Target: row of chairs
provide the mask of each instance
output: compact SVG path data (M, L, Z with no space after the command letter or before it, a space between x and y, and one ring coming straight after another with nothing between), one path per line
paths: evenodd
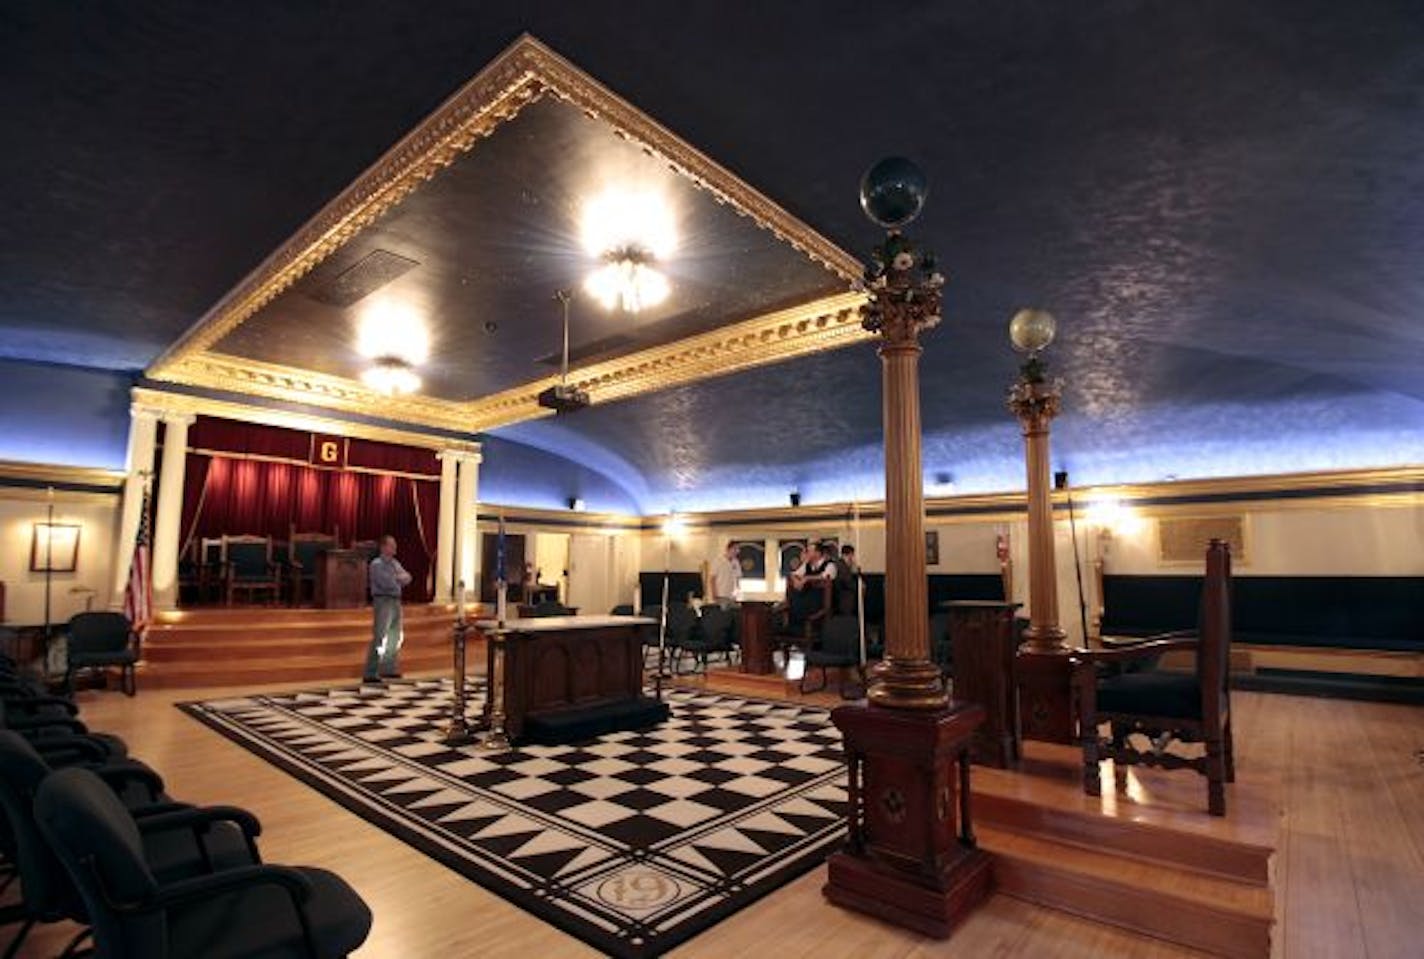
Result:
M92 954L113 959L183 959L212 956L331 959L348 955L367 939L372 919L369 908L349 885L328 870L263 863L257 842L262 826L252 813L230 806L200 807L173 800L156 770L130 756L123 740L88 729L72 699L51 695L41 680L0 654L0 890L11 903L0 907L0 924L18 927L4 955L15 956L35 925L71 921L82 927L62 955L78 955L92 939Z
M264 596L274 603L283 601L296 606L315 594L317 560L322 553L339 548L339 537L323 533L298 533L294 529L286 542L277 542L270 536L246 535L227 535L194 541L180 561L179 588L196 604L223 602L231 606L241 595L254 602ZM354 542L351 548L366 553L368 559L378 554L378 542L372 540Z

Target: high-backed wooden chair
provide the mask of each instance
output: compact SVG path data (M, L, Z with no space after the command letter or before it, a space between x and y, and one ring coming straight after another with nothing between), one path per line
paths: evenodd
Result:
M788 587L784 618L779 622L773 638L774 647L784 652L794 649L806 650L813 646L824 624L832 613L833 581L809 582L799 590Z
M1208 812L1218 816L1226 815L1224 783L1234 782L1234 762L1228 688L1228 669L1231 635L1230 586L1230 556L1228 544L1212 539L1206 553L1206 569L1196 634L1176 633L1148 639L1139 644L1108 650L1082 651L1073 658L1074 680L1080 713L1085 792L1093 796L1101 793L1099 760L1110 757L1117 764L1141 764L1169 769L1192 768L1208 778ZM1195 671L1187 672L1155 668L1107 673L1107 667L1135 665L1176 649L1196 652ZM1166 750L1171 741L1205 743L1205 755L1189 759ZM1151 745L1148 751L1137 750L1128 739L1135 734L1146 735ZM1104 739L1100 727L1106 722L1111 733Z
M298 533L293 526L287 546L285 561L288 583L289 603L294 606L299 605L308 593L315 599L316 585L316 569L319 555L337 547L338 543L336 536L318 532Z
M253 597L262 592L270 593L274 602L279 598L281 589L280 568L273 558L273 544L271 536L225 536L221 537L221 552L223 572L224 592L227 605L232 605L237 594L242 591Z

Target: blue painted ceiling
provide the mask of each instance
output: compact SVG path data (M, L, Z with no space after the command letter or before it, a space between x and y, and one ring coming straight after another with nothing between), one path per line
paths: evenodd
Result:
M1060 318L1054 366L1069 384L1055 455L1082 483L1424 462L1424 8L1416 2L983 2L759 4L752 16L700 2L445 4L8 3L0 14L0 107L8 122L0 173L0 356L133 371L146 363L317 208L524 29L530 31L847 249L865 252L876 237L855 203L858 174L885 153L914 156L932 178L930 205L911 231L937 250L950 278L945 324L928 338L923 363L927 474L950 474L960 491L1020 486L1017 433L1001 402L1014 366L1003 328L1017 306L1044 305ZM639 509L777 503L794 484L809 500L878 495L879 385L873 349L858 347L589 410L573 419L511 426L499 436L569 457L609 478Z

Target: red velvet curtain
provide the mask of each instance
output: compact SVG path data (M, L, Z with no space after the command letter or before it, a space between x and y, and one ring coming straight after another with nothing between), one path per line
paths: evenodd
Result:
M182 526L183 543L224 535L267 535L284 542L293 531L337 534L342 545L391 533L399 543L401 561L414 578L405 594L407 601L427 601L433 594L432 578L439 497L439 482L402 476L396 472L438 476L440 465L431 451L352 439L348 452L348 465L394 472L377 473L321 468L296 463L189 452L187 457ZM310 450L310 434L200 416L190 435L191 448L305 461Z

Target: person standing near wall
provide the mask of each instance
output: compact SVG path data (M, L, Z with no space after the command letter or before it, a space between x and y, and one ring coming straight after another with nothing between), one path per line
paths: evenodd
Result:
M723 606L729 606L735 603L740 585L741 571L736 541L727 541L723 554L712 561L710 573L711 593L711 600Z
M403 640L401 596L403 588L412 581L412 577L396 559L397 544L393 535L387 534L381 537L379 555L369 563L369 580L373 603L373 637L367 655L363 673L363 682L374 683L382 679L399 678L399 650Z

